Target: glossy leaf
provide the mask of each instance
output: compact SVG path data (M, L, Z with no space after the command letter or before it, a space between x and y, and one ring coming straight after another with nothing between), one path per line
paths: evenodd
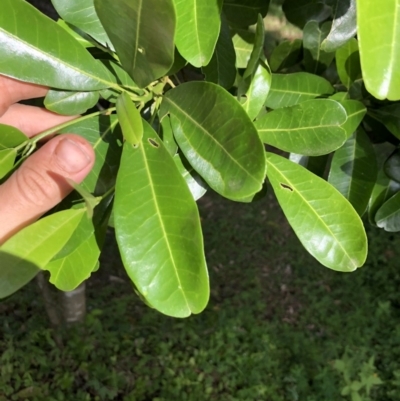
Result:
M20 145L29 139L26 135L16 128L8 125L0 124L0 150L8 149L16 147Z
M102 65L95 60L72 36L56 23L41 13L35 8L23 0L3 0L0 15L0 73L20 80L48 86L60 89L86 91L102 89L110 86L107 72Z
M389 157L385 162L384 165L384 171L387 176L392 179L400 183L400 153L398 149L396 149L396 151L392 154Z
M92 37L104 46L113 49L112 45L97 16L94 5L94 0L51 0L58 14L67 22L77 27Z
M321 25L316 21L310 21L305 26L303 32L304 63L306 70L311 73L320 74L328 68L334 58L335 54L334 52L329 53L321 49L321 45L323 41L328 35L331 28L331 22L326 22Z
M63 91L49 90L44 100L44 104L46 108L50 111L63 115L76 115L85 113L88 109L93 107L98 102L99 96L99 92L77 92Z
M344 144L347 138L346 133L342 126L346 121L347 117L346 112L343 106L337 102L329 99L319 99L315 100L309 100L294 106L278 109L270 112L258 119L255 124L261 139L265 143L286 151L311 156L316 156L329 153L337 149Z
M224 0L223 11L227 18L229 22L235 26L246 27L257 23L259 13L262 17L265 17L267 13L269 5L269 0Z
M336 51L339 47L343 46L347 41L355 36L357 29L357 23L356 19L357 15L356 10L356 0L334 0L332 5L333 7L333 20L331 29L328 35L321 44L321 49L328 52Z
M111 60L100 60L105 67L109 70L113 77L113 82L131 91L140 95L144 94L144 91L138 87L138 86L132 79L129 75L120 65L115 62Z
M260 111L263 107L269 92L271 84L271 72L269 67L267 64L260 60L257 68L253 75L248 89L245 95L245 100L242 104L243 107L252 121L258 116Z
M362 129L358 129L346 142L343 146L336 151L332 159L328 182L334 186L353 206L359 215L362 216L367 208L369 200L377 178L377 164L374 150L368 137Z
M173 64L174 54L175 13L173 0L164 0L161 8L158 0L139 0L133 2L129 0L110 1L106 0L94 0L95 8L101 22L114 46L123 67L140 87L144 87L167 73Z
M142 119L140 113L137 109L127 93L125 92L119 96L116 103L116 107L118 118L125 140L135 148L139 146L142 139L143 133L143 128Z
M280 156L267 152L267 174L279 202L290 224L306 250L323 265L334 270L346 272L353 271L364 264L367 254L367 240L362 221L350 203L334 188L324 180L316 176L304 168Z
M255 33L245 30L237 30L232 38L236 55L236 64L237 68L246 68L251 55L252 54L253 46L255 42Z
M357 14L358 36L363 77L366 88L373 96L379 99L400 100L400 95L400 52L400 0L387 0L383 2L379 2L367 0L357 0Z
M17 151L14 149L2 149L4 150L0 150L0 179L1 179L7 175L12 169L17 155Z
M114 186L119 165L122 149L121 145L122 139L120 128L118 124L117 116L111 115L109 116L97 116L73 123L61 130L60 133L74 133L82 136L90 142L95 152L95 163L92 169L81 185L85 189L96 196L102 196Z
M292 23L302 28L306 25L307 22L312 20L320 22L325 20L329 16L331 12L330 8L322 2L318 0L286 0L283 4L283 10L288 20Z
M363 119L365 115L367 110L363 103L356 100L348 99L349 100L344 100L339 103L345 108L347 115L347 121L341 126L345 129L348 139L355 132Z
M58 19L56 23L60 26L67 32L78 42L85 48L90 48L94 46L89 36L77 28L67 23L62 19Z
M265 35L264 22L261 16L259 15L256 27L254 45L245 71L243 75L243 79L245 79L253 74L258 67L260 58L264 58L264 39Z
M190 63L196 67L206 66L211 60L219 35L221 23L220 16L222 0L173 0L175 7L177 16L176 35L175 41L180 54Z
M200 176L197 173L190 165L184 157L180 154L176 154L173 158L177 168L180 173L185 180L188 187L192 195L194 200L196 201L202 197L207 191L207 186Z
M77 227L71 237L57 255L55 255L49 263L44 268L50 272L50 282L63 291L71 291L77 287L88 278L96 266L100 255L100 250L95 233L95 227L92 220L87 215L83 215Z
M223 17L221 23L221 29L214 53L210 62L207 66L203 67L202 69L207 81L215 83L227 89L230 89L234 83L236 76L235 60L236 60L235 52L229 28L225 19Z
M400 103L395 103L387 106L381 107L380 109L374 110L370 112L371 116L375 118L383 124L396 138L400 139Z
M39 269L43 269L47 264L60 250L69 239L78 225L85 212L85 209L72 210L72 209L56 213L43 218L20 231L4 243L0 248L0 264L2 268L0 271L0 297L4 297L9 295L16 291L28 282L38 273Z
M396 232L400 231L400 192L398 192L390 198L380 207L375 216L376 223L378 227L382 228L386 231L391 232Z
M298 62L300 57L302 45L302 41L300 39L296 39L291 41L286 40L277 45L272 52L270 59L270 66L272 71L275 72L281 69L291 67Z
M161 115L170 113L172 127L177 143L189 162L208 184L212 188L223 196L233 200L242 201L250 201L254 194L261 190L265 174L265 162L263 146L251 121L242 107L230 94L220 87L210 83L198 82L189 82L169 91L164 98L160 111Z
M126 270L139 292L152 307L167 315L178 317L185 317L203 311L208 301L209 295L208 276L203 251L203 242L198 211L192 196L184 180L162 142L148 124L144 122L144 133L142 146L135 149L127 143L124 146L120 169L118 175L115 194L114 219L117 240Z
M336 65L338 74L342 83L349 89L352 83L361 77L361 72L360 57L358 47L358 43L356 39L353 38L348 41L336 51Z
M303 72L297 72L299 73L283 74L273 74L272 79L271 88L265 104L269 108L274 109L296 105L304 101L325 95L329 95L333 93L334 89L330 83L325 79L316 75Z

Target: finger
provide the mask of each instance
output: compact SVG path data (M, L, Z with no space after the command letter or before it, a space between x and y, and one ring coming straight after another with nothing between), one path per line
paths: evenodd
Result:
M62 116L42 108L19 104L13 104L0 118L0 124L5 124L13 126L19 129L29 137L31 137L43 131L76 118L79 116Z
M42 97L46 95L48 91L48 88L43 86L33 84L20 81L4 76L0 75L0 116L4 114L11 105L21 100L29 99L33 98Z
M67 178L79 183L86 177L94 163L94 151L86 140L76 135L66 134L52 139L25 161L22 165L0 188L0 244L16 232L34 221L61 201L72 189L68 183Z

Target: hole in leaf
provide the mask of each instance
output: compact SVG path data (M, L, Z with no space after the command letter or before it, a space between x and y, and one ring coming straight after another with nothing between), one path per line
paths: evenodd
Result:
M280 183L281 187L292 192L293 192L293 190L289 185L282 183Z
M159 146L159 144L153 139L149 138L148 141L150 144L151 145L156 148L160 147Z

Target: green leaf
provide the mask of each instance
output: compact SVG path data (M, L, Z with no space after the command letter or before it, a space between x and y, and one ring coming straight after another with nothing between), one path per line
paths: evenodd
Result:
M221 24L221 29L214 53L210 62L207 66L203 67L202 70L205 75L207 81L215 83L227 89L231 88L235 82L236 74L235 59L236 61L235 51L230 33L229 27L225 19L222 17Z
M85 113L88 109L93 107L98 102L99 96L99 92L75 92L65 91L49 90L44 100L44 104L46 108L50 111L63 115L76 115Z
M356 39L353 38L348 41L336 51L336 65L338 74L341 81L346 88L350 88L353 82L354 82L361 77L361 73L360 56L358 47L358 43Z
M321 49L321 44L328 35L331 28L331 22L326 22L321 25L321 27L317 21L310 21L305 26L303 32L304 63L306 70L311 73L320 74L328 68L335 56L334 52L329 53Z
M245 30L236 30L232 38L236 55L236 68L246 68L248 64L251 54L252 54L253 46L255 42L255 33Z
M264 22L261 16L259 15L256 27L254 45L245 71L243 75L243 79L245 79L253 74L258 67L260 58L264 58L264 41L265 35Z
M273 72L290 67L296 64L299 60L301 52L302 44L302 40L296 39L291 41L285 40L276 46L272 52L270 59L270 67Z
M160 125L160 129L159 136L162 138L164 145L168 152L171 156L175 156L178 150L178 146L175 140L171 124L170 118L167 114L162 120Z
M176 154L173 158L178 170L181 174L185 180L188 187L195 201L199 199L205 194L207 190L207 186L201 178L182 155Z
M124 0L113 1L103 0L94 0L95 8L100 20L113 44L123 67L140 87L145 87L153 81L165 75L170 69L173 63L174 55L175 11L174 9L173 0L164 0L161 8L158 0L140 0L136 1Z
M16 149L2 149L4 150L0 150L0 179L1 179L7 175L13 168L17 153Z
M385 161L384 166L384 171L385 173L389 178L394 180L400 183L400 153L399 149L396 149L396 151L390 155L388 159Z
M263 17L265 17L267 13L269 5L269 0L224 0L223 11L227 18L230 23L236 26L242 27L246 27L257 23L259 13Z
M111 115L109 116L98 116L75 122L61 130L60 133L74 133L82 136L90 142L95 152L95 163L92 169L86 178L80 185L89 192L94 194L94 196L101 196L112 188L115 184L116 177L119 166L122 148L121 146L122 138L117 116Z
M242 107L231 95L222 88L214 84L202 82L190 82L181 85L167 93L161 106L160 115L170 113L173 132L180 148L189 162L208 184L212 188L223 196L233 200L248 202L261 189L265 174L265 162L263 146L251 121Z
M176 36L175 41L180 54L189 62L196 67L201 67L207 65L211 60L219 35L221 22L220 16L222 0L173 0L175 6L177 17Z
M344 45L347 41L355 36L357 29L357 23L356 19L357 15L356 10L356 0L333 0L333 20L331 29L328 35L321 44L321 49L327 52L332 52L337 50L340 46Z
M283 10L288 20L292 23L302 28L306 25L307 22L311 20L321 22L325 20L329 16L331 12L330 8L322 2L318 0L286 0L283 4Z
M56 23L41 13L35 8L23 0L3 0L0 16L0 73L20 80L48 86L60 89L86 91L102 89L110 86L107 70L98 62L68 33Z
M86 211L85 209L78 209L74 210L70 209L47 216L20 231L4 243L0 248L0 264L2 267L0 274L0 297L4 297L9 295L16 291L32 279L37 273L39 269L43 269L47 264L62 248L72 235Z
M67 23L62 19L58 19L56 23L72 36L78 42L85 48L90 48L94 47L90 37L79 29Z
M283 74L272 74L271 88L265 104L268 108L275 109L296 105L304 101L325 95L329 95L333 93L334 89L330 83L325 79L316 75L303 72L297 72L299 73Z
M125 140L135 148L138 147L142 139L143 133L143 128L142 119L140 113L137 109L127 93L125 92L119 96L116 103L116 107L118 118Z
M304 168L278 155L267 153L267 174L279 202L290 224L306 250L323 265L334 270L346 272L353 271L364 264L367 254L367 240L362 221L350 203L334 188L324 180L316 176Z
M386 231L391 232L396 232L400 231L400 192L398 192L387 200L378 210L375 216L375 220L378 227L382 228Z
M400 103L394 103L396 104L391 104L387 106L382 107L376 110L371 110L369 113L370 115L382 123L396 138L400 139Z
M343 146L336 151L332 159L328 182L332 185L349 201L361 217L367 209L369 200L377 178L377 164L374 150L368 137L362 129L358 129L346 142Z
M29 139L28 137L15 127L3 124L0 124L0 150L8 149L16 147L22 144Z
M192 313L200 313L206 306L209 296L208 276L203 251L203 242L198 211L192 196L183 178L176 167L175 162L164 147L162 142L148 124L144 122L144 132L142 146L135 149L127 143L124 146L120 169L118 174L115 197L114 218L117 240L125 268L140 293L152 307L167 315L184 318Z
M115 62L111 60L108 60L100 60L103 65L109 70L113 77L112 79L114 83L118 84L118 85L130 90L131 91L140 95L144 94L144 91L138 87L138 86L132 79L129 75L120 65Z
M96 266L100 255L100 248L97 241L93 220L83 215L77 227L67 243L64 246L52 259L44 268L50 272L50 282L63 291L71 291L77 287L88 278Z
M355 132L363 119L365 115L367 110L362 102L355 100L350 99L346 100L340 101L340 104L345 108L347 115L347 120L342 126L345 130L346 134L348 138Z
M265 63L263 61L259 60L258 66L253 75L248 89L245 95L245 101L241 104L246 111L251 120L254 120L258 115L260 111L263 107L267 97L269 93L271 82L271 72L269 66Z
M94 5L94 0L51 0L58 14L67 22L77 27L92 37L104 46L114 50L110 41L106 33L97 16Z
M361 62L363 77L366 88L373 96L379 99L400 100L400 74L398 73L400 69L400 0L387 0L383 2L379 2L367 0L357 0L357 11L358 37L360 50Z
M342 126L346 122L347 116L346 112L343 106L337 102L329 99L317 99L306 101L294 106L278 109L270 112L258 119L255 124L261 139L265 143L286 151L311 156L316 156L329 153L337 149L344 144L347 138L346 133Z

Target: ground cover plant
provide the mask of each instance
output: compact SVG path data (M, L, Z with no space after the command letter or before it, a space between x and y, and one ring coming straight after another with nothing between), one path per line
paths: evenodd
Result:
M398 270L399 240L376 229L369 231L370 251L365 267L348 276L323 268L303 251L271 195L267 204L259 202L243 206L207 194L200 203L200 207L212 287L209 307L202 314L183 320L172 319L146 307L132 292L129 280L115 256L116 245L109 240L101 261L103 268L88 281L87 290L89 312L85 324L65 331L51 329L46 317L42 299L34 282L1 303L0 370L0 400L82 400L167 401L173 399L193 401L211 400L220 401L288 401L303 400L308 401L399 400L400 348L399 301L398 292L400 277ZM60 335L63 343L61 349L53 340ZM350 383L358 398L345 390Z
M157 1L121 0L52 0L62 19L53 22L23 0L4 0L0 17L0 74L52 87L42 104L49 110L63 114L83 114L80 118L29 139L11 127L1 126L0 171L3 181L34 151L40 140L55 133L74 132L90 140L96 150L96 166L81 186L76 185L74 194L48 215L15 235L0 247L0 297L6 297L27 283L41 270L50 271L50 282L65 292L81 284L97 267L107 225L113 225L124 265L139 294L147 304L165 314L181 318L204 310L210 294L200 221L195 201L209 189L228 199L246 204L263 195L267 178L287 218L304 248L324 266L347 273L363 265L367 255L367 240L361 216L367 214L370 222L388 231L399 231L398 117L400 46L397 33L400 25L396 12L400 0L388 0L383 5L365 0L284 1L282 10L289 21L298 27L302 37L266 46L264 18L270 9L268 0L205 0L201 2L174 0Z

